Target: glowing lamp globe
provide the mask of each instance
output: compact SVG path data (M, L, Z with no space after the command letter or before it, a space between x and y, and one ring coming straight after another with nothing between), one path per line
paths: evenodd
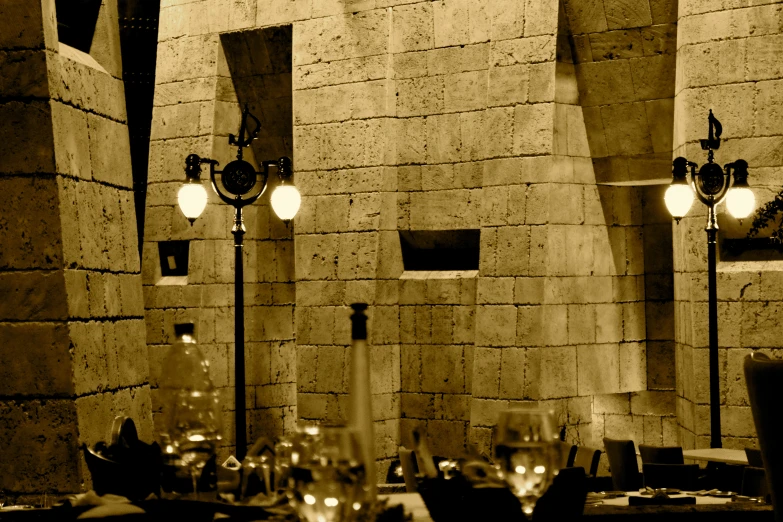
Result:
M667 208L673 217L678 220L685 216L692 206L694 199L694 195L691 187L683 183L673 183L667 190L664 197Z
M274 211L281 220L288 221L292 219L296 214L301 204L301 197L299 191L292 185L287 185L283 184L275 188L271 195L271 204Z
M187 182L179 189L178 196L178 205L185 216L192 224L203 212L206 206L208 198L206 190L200 182Z
M755 208L755 197L751 189L747 187L734 187L729 190L726 201L727 208L732 216L738 219L742 219L746 218L752 213Z

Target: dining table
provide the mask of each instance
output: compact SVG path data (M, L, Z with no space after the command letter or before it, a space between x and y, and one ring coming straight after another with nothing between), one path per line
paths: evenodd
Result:
M712 496L708 495L696 496L696 504L682 505L629 506L629 497L643 495L639 492L627 492L624 496L604 500L599 504L589 504L585 506L583 517L588 522L619 522L630 520L637 522L774 522L774 513L771 505L754 502L741 502L727 496ZM407 513L411 515L412 522L433 522L421 496L415 493L398 493L379 496L388 501L388 506L402 505ZM492 520L492 506L486 506L487 520ZM689 494L670 495L675 498L687 496Z
M748 460L745 451L740 449L720 448L705 448L701 449L692 449L683 451L683 458L686 460L722 463L727 464L748 465Z

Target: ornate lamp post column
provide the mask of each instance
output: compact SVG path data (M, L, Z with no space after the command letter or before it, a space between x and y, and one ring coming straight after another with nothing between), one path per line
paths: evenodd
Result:
M749 216L755 206L755 198L747 183L748 165L745 160L739 159L722 167L714 162L714 150L719 149L722 126L710 109L709 116L709 138L701 140L701 148L708 151L708 161L696 172L698 165L682 157L676 158L673 162L673 180L665 195L665 204L677 223L686 215L692 205L695 193L698 198L708 209L708 214L706 227L708 246L708 310L711 448L722 448L720 414L720 402L719 383L716 261L717 235L718 228L716 207L725 200L729 211L735 218L741 220ZM688 167L690 167L690 183L688 183Z
M287 223L297 213L301 200L298 190L292 185L284 184L292 175L292 160L287 157L261 162L262 172L256 172L254 167L243 159L243 151L257 136L261 127L259 120L251 114L246 106L243 113L238 137L229 135L229 144L237 146L237 159L228 163L221 172L215 168L220 164L213 159L203 158L193 153L187 156L185 169L187 180L178 192L178 203L185 217L193 224L206 207L207 193L200 181L201 165L209 164L211 186L221 200L235 208L234 222L231 231L234 237L235 261L235 388L236 447L237 457L241 462L247 450L246 404L245 389L243 252L243 238L246 229L243 222L242 209L256 201L265 192L270 167L276 167L281 183L271 195L271 204L277 215ZM254 126L252 130L248 129L248 118L252 119Z

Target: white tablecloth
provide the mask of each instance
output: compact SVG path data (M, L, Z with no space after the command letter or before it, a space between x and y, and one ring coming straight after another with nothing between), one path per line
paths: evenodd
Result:
M628 492L627 496L603 500L601 504L594 504L596 505L629 506L629 496L643 496L638 492ZM713 504L724 504L730 502L732 498L705 496L696 496L696 505ZM673 498L679 498L695 495L677 494L669 496Z

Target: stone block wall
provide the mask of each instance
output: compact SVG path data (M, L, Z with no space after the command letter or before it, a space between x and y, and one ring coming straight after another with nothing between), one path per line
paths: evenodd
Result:
M291 31L250 31L217 35L229 29L227 18L204 13L207 3L163 3L161 11L155 97L153 115L144 253L144 288L149 355L154 399L161 365L173 336L173 324L186 319L197 323L196 336L209 361L212 380L222 392L224 435L222 453L228 454L234 442L234 241L231 231L234 209L221 201L209 186L209 174L206 168L201 176L209 194L209 202L202 216L191 226L176 206L177 191L184 180L184 158L191 152L220 161L219 170L236 157L236 149L228 144L228 134L238 134L244 104L262 121L260 137L245 152L245 158L258 168L257 160L275 160L283 155L292 156L291 61ZM269 205L269 195L279 182L273 169L266 192L259 201L243 210L246 233L244 237L246 386L247 420L250 441L260 436L275 437L292 430L296 420L296 351L294 345L294 264L293 229L276 218ZM189 240L189 268L186 280L161 277L158 241ZM156 413L162 405L153 400Z
M7 202L0 209L0 285L6 298L0 308L2 437L0 490L15 496L70 493L89 485L89 475L80 456L79 445L106 440L114 415L133 416L142 439L152 439L147 359L145 353L142 296L121 68L118 44L117 3L108 1L101 6L93 47L97 58L58 43L54 1L46 0L31 2L9 1L0 6L0 109L0 179Z
M750 7L741 2L725 2L721 7L708 2L681 0L679 14L678 65L675 103L674 152L702 165L707 159L697 140L706 137L708 112L711 108L724 126L723 140L715 161L722 165L743 157L750 164L749 180L760 206L780 189L782 160L779 153L783 123L779 112L782 72L775 56L783 50L783 39L779 22L783 3L769 1ZM781 297L779 293L780 262L723 262L719 260L717 285L719 322L721 419L724 447L741 447L755 445L755 432L749 407L742 368L744 357L753 350L760 349L780 358L780 323L777 318ZM674 258L676 313L677 412L681 441L687 447L709 445L709 376L708 359L706 243L706 208L697 202L687 217L674 230ZM722 228L735 227L744 235L749 219L741 228L731 216L721 214L719 223Z
M156 264L154 243L183 231L194 239L225 232L226 206L213 204L191 230L173 206L183 158L190 152L219 154L215 120L237 123L234 99L220 100L226 80L220 70L228 38L269 26L292 25L293 154L296 183L303 195L302 209L294 221L296 405L300 419L344 420L348 382L349 302L369 301L378 458L391 459L414 425L424 423L437 452L458 455L469 441L489 452L497 412L511 404L540 402L555 409L571 440L593 443L594 396L647 391L648 375L645 288L645 226L640 189L597 185L591 130L586 121L565 9L556 1L405 1L325 2L251 1L226 3L206 1L162 3L154 144L150 172L169 194L148 207L146 260L149 322L156 331L178 313L208 315L211 304L175 298L163 306L150 306ZM446 231L461 229L481 231L479 271L421 273L404 269L398 231ZM230 313L215 319L215 329L232 327ZM239 96L240 74L228 69ZM217 263L217 247L202 262ZM187 69L176 57L193 57ZM652 416L654 411L642 404L640 411Z

